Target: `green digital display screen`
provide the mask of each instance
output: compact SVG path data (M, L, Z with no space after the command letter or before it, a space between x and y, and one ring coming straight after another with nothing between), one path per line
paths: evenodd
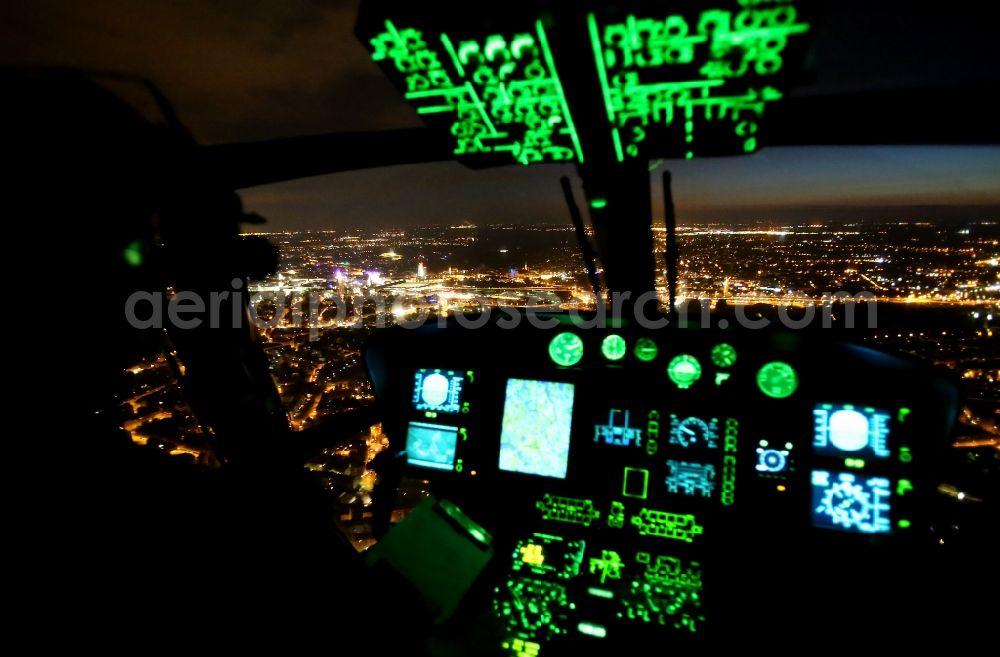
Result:
M385 20L385 31L371 39L373 60L387 63L404 88L405 97L415 106L418 113L450 124L450 132L455 141L454 155L506 154L512 163L584 161L582 151L542 21L537 19L510 33L476 37L469 34L436 32Z
M665 13L631 14L619 20L604 21L595 13L588 14L588 28L617 160L647 155L695 157L703 140L730 145L725 150L750 153L759 147L757 136L766 106L784 96L773 80L784 66L783 54L790 40L809 31L810 25L800 20L794 3L746 3L734 9L711 7L695 14Z
M611 161L751 153L761 146L761 129L767 107L786 96L788 75L803 53L811 24L802 16L795 0L717 0L713 2L633 2L611 4L585 1L566 6L514 2L469 13L463 5L444 3L432 17L403 3L372 3L357 32L371 54L424 120L452 140L454 156L471 164L529 164L551 162L584 162L585 153L610 154Z

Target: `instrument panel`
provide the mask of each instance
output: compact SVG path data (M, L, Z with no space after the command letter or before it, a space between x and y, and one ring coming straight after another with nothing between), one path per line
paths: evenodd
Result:
M727 641L734 627L757 631L778 619L803 631L871 596L888 597L898 551L919 550L926 540L926 496L934 489L933 464L946 443L959 400L954 386L920 366L818 333L692 329L653 331L593 327L552 318L552 327L507 329L491 324L473 330L456 325L388 330L374 336L365 356L385 419L384 427L409 474L429 480L434 494L454 502L493 535L496 553L475 606L490 611L503 628L503 648L512 654L558 654L602 638L638 646L668 638L674 642Z

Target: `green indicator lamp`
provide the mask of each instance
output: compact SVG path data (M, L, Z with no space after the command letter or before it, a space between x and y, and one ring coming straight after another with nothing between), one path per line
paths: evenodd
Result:
M636 343L634 349L634 353L637 359L643 362L649 362L655 359L658 354L658 348L656 342L649 338L640 338Z
M580 362L583 356L583 341L578 335L568 332L564 332L556 335L550 342L548 349L549 355L553 362L560 366L567 367L575 365Z
M626 341L620 335L612 334L604 338L602 342L601 349L602 353L607 360L612 361L619 361L626 355L627 351Z
M701 377L702 370L698 361L694 356L683 354L677 356L671 360L668 366L667 371L669 378L677 385L679 389L687 389Z
M590 207L594 209L602 209L606 207L608 203L606 199L602 198L595 198L590 201Z
M715 346L711 352L711 360L716 366L724 368L730 367L736 363L737 355L735 348L726 343L722 343Z
M911 525L911 521L907 519L900 519L897 524L899 528L904 529L908 529Z
M604 626L587 622L582 622L578 624L577 628L580 633L597 638L605 638L607 634L606 628Z
M792 395L798 387L798 378L793 366L780 361L773 361L761 367L757 375L757 385L762 392L769 397L777 399L783 399Z
M144 259L143 255L142 242L138 240L132 242L123 250L122 255L127 264L136 268L142 266Z

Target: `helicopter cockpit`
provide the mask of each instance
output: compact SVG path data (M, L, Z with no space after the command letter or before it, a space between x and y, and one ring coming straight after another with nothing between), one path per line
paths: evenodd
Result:
M427 127L203 147L195 145L158 91L152 94L168 126L121 139L123 150L164 154L147 178L127 163L118 171L136 198L154 198L156 209L137 222L116 217L104 227L123 262L99 266L116 291L106 303L117 309L133 284L165 292L150 303L173 320L177 297L188 289L212 299L223 318L247 316L246 281L275 273L277 255L263 239L238 236L238 224L262 219L242 212L232 190L326 173L404 163L455 160L472 169L557 164L574 166L581 186L564 176L561 187L593 305L584 310L520 305L428 314L373 332L360 354L376 403L295 433L258 338L248 326L145 326L168 341L170 362L227 474L196 489L239 507L219 531L210 514L185 536L205 535L225 548L214 555L230 565L248 536L260 563L289 531L274 578L288 594L330 550L354 579L373 583L364 595L391 618L410 616L392 645L410 645L414 654L564 655L603 650L692 650L721 646L904 646L957 632L987 636L966 600L983 585L960 564L964 555L943 548L953 509L942 501L942 477L962 399L957 379L923 363L861 343L851 329L876 309L876 299L845 294L788 314L678 300L679 253L671 174L650 176L664 162L751 155L771 145L1000 143L987 88L964 87L961 107L931 90L802 95L825 9L805 0L515 2L473 10L467 3L439 2L433 10L394 0L360 2L353 34ZM377 541L358 556L329 530L303 529L329 510L301 476L304 459L379 421L389 447L370 464L378 476L368 512ZM979 500L970 522L980 556L995 500ZM405 479L420 480L427 495L406 514L397 513ZM102 407L87 422L113 431L124 426ZM663 230L653 230L653 192L663 196ZM123 347L100 330L102 354ZM228 584L250 576L226 566ZM100 499L119 499L110 483Z
M918 549L936 462L957 409L957 393L948 382L885 354L812 333L741 330L724 318L714 328L667 313L658 326L626 298L627 311L587 318L540 315L519 323L520 315L481 321L478 332L452 324L376 333L364 355L392 446L405 471L420 472L440 501L409 518L443 518L464 529L465 551L414 542L409 552L391 531L371 551L370 562L391 565L418 583L463 563L490 582L478 603L500 619L502 648L519 655L647 646L733 641L731 633L821 635L847 609L889 626L879 609L893 608L911 620L915 609L897 587L912 564L898 556ZM787 94L814 27L803 2L652 7L650 3L600 3L561 12L508 12L474 28L458 8L430 19L402 4L363 5L357 32L419 114L451 138L455 156L467 163L569 161L578 163L597 240L626 240L637 248L616 252L622 243L598 245L611 292L651 290L653 265L635 252L650 254L647 160L750 153L768 141L776 106ZM672 216L667 209L666 248L668 285L675 285ZM458 604L451 590L434 599L436 613L449 616Z

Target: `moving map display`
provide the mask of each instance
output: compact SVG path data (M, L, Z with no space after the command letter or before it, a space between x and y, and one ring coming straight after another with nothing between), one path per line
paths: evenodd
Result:
M501 432L501 440L499 454L499 469L507 471L550 477L565 478L568 466L574 395L574 384L517 379L510 379L507 383Z

